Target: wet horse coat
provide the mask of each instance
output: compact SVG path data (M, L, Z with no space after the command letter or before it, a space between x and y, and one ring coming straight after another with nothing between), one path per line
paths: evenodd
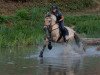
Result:
M49 25L48 24L47 21L50 21L51 23L51 31L52 41L57 42L58 38L60 37L60 33L58 32L60 32L58 23L56 23L56 19L57 20L55 15L52 15L51 13L51 18L50 16L51 20L47 18L45 20L45 26ZM67 34L66 36L66 40L73 40L74 38L75 31L72 29L66 26L65 27L67 31L68 36ZM63 38L58 41L59 42L64 42Z
M58 40L60 36L60 32L59 34L60 31L58 23L56 23L56 19L57 20L55 15L51 14L48 16L46 16L45 20L44 27L47 32L46 31L47 35L46 33L46 38L44 42L44 45L42 51L41 51L39 56L42 57L43 57L43 53L46 46L48 45L48 49L52 49L52 47L51 42L64 42L64 39L62 38L58 41ZM76 44L80 45L79 44L79 42L80 40L76 34L74 30L69 27L65 26L66 30L68 31L68 35L65 36L66 40L69 40L65 42L69 43L67 42L69 41L74 41L75 39Z

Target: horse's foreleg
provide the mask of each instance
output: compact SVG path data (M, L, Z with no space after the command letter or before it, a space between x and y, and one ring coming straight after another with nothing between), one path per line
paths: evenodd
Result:
M46 39L43 47L43 48L40 52L40 53L39 57L43 57L43 53L48 43L47 37Z
M46 45L44 45L42 51L41 49L39 57L43 57L43 53L46 47Z
M51 40L48 45L48 49L51 50L52 49Z

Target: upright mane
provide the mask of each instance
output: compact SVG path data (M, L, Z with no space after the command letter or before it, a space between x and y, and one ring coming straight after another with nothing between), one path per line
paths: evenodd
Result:
M57 20L56 16L50 13L47 13L45 17L51 17L51 20L52 18L55 22Z
M51 13L51 17L55 22L57 20L56 16L52 14Z

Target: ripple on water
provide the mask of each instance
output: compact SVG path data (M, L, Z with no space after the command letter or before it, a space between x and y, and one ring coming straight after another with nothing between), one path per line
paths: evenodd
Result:
M86 56L100 56L100 51L97 51L96 48L98 47L94 46L89 46L86 50Z

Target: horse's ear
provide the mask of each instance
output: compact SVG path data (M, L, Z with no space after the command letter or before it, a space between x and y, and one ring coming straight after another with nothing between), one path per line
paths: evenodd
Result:
M47 12L47 15L50 15L50 12Z
M47 12L44 17L46 18L47 16Z

